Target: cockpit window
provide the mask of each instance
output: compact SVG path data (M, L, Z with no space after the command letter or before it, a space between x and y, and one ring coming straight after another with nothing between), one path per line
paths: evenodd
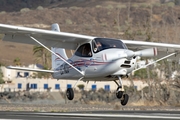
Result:
M91 47L89 43L87 43L82 45L77 49L77 52L76 50L75 55L82 57L92 57Z
M96 38L92 41L92 45L94 53L96 53L103 50L113 48L123 49L127 49L126 45L120 40L111 39L105 38Z

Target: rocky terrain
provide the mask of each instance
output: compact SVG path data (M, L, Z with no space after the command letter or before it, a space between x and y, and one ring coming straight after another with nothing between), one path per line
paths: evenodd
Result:
M136 40L140 40L156 42L179 43L179 39L180 23L179 19L180 15L180 8L170 1L170 3L162 4L157 0L150 1L144 0L102 0L42 0L27 0L0 0L0 23L7 24L16 25L46 29L50 29L50 25L53 23L57 23L60 25L61 31L95 36L117 38ZM175 90L173 85L167 86L153 86L152 89L154 92L149 93L148 88L144 89L143 93L140 91L136 91L133 89L126 89L129 91L125 91L130 95L130 100L128 105L123 107L120 104L119 100L116 99L114 92L106 92L102 90L97 92L91 91L86 91L78 92L74 101L67 101L65 98L65 93L60 93L61 99L57 100L53 95L48 92L42 93L34 93L26 91L22 91L9 93L0 93L0 110L48 111L67 111L90 110L132 110L136 109L141 110L147 109L154 110L167 108L170 109L179 109L180 104L179 101L180 96L178 91L179 83ZM20 58L22 65L26 65L36 63L35 58L33 55L33 46L15 43L0 41L0 65L14 65L13 60L16 58ZM4 36L0 35L0 39ZM148 107L143 107L141 106L150 106ZM70 52L68 54L70 57Z
M130 98L128 104L125 106L121 106L120 101L120 100L116 98L115 93L116 92L109 92L102 89L100 89L97 91L75 91L75 97L73 101L68 101L64 92L48 92L50 91L44 92L23 91L13 92L6 92L0 93L0 110L11 111L11 110L16 111L34 111L47 112L45 111L54 112L62 112L77 111L81 111L102 110L180 110L179 105L180 105L179 101L179 97L173 98L178 100L173 100L169 96L168 100L163 102L163 94L158 97L162 97L161 101L159 98L154 98L154 100L149 100L148 93L144 90L143 97L141 91L133 91L129 89L127 89L127 87L125 92L129 94ZM178 96L178 93L174 93L177 94Z
M172 3L161 4L159 0L148 1L144 0L135 0L131 1L123 0L105 0L101 1L97 0L46 0L43 2L40 0L35 1L31 0L26 1L22 0L16 0L18 1L10 0L9 2L6 0L2 0L0 3L1 7L0 18L0 23L6 24L17 25L46 29L50 29L50 25L53 23L57 23L60 25L61 31L82 34L95 36L115 38L124 39L132 39L149 41L164 42L178 43L179 23L180 10L178 6L171 2ZM36 63L35 58L32 51L33 45L23 45L21 44L4 42L0 41L0 63L7 65L14 65L13 60L18 57L21 61L22 65L26 65ZM0 38L2 38L1 34Z

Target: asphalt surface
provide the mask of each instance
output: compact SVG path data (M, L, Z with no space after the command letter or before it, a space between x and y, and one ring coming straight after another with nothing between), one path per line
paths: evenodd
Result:
M125 120L165 120L180 120L180 111L96 111L78 112L74 112L60 113L56 113L50 112L52 113L42 112L13 112L9 111L7 112L1 111L0 114L0 120L51 120L74 120L120 120L118 119Z

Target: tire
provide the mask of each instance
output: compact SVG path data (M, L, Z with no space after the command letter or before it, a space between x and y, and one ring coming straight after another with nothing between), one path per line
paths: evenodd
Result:
M116 93L116 97L119 99L121 99L123 95L123 91L119 91L117 92Z
M123 95L123 100L121 100L121 105L124 106L128 103L129 98L130 97L126 94Z
M66 92L66 97L67 95L68 100L73 100L74 96L74 93L72 88L68 88Z

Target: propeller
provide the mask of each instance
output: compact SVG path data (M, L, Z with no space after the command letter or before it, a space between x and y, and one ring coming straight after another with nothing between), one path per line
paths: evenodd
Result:
M134 52L135 54L135 56L146 57L152 57L157 56L157 48L155 47L153 48L151 48L138 51Z
M151 48L138 51L135 52L131 51L127 51L125 52L128 58L131 58L136 56L145 57L152 57L157 56L157 48L155 47L153 48Z

